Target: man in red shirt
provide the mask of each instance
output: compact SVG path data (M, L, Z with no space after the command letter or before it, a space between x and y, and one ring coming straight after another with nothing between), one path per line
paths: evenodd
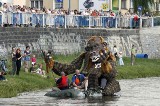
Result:
M68 85L69 85L68 82L68 77L64 75L66 74L63 72L61 72L61 78L57 79L59 78L55 78L57 86L60 90L64 90L69 88Z

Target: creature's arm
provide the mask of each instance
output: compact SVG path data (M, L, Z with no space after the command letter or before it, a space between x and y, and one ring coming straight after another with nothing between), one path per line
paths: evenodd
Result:
M83 60L85 56L85 53L82 53L79 57L72 61L71 64L67 65L69 64L63 64L58 62L54 62L54 65L52 70L54 70L52 71L58 75L60 75L60 74L62 71L66 73L68 75L69 74L73 74L74 73L76 69L80 69L83 63Z
M107 50L103 50L101 54L101 55L103 59L102 66L102 70L107 79L110 79L111 77L114 78L115 77L117 72L115 68L115 59L114 54L113 56L111 52Z

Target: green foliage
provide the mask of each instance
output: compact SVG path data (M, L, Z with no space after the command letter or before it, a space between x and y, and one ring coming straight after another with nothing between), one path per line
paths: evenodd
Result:
M56 55L52 57L59 62L68 63L69 63L79 56L81 54L79 53L74 53L76 54L66 55Z
M50 88L54 86L55 86L54 79L55 78L60 76L54 75L54 78L50 72L50 76L52 76L50 79L44 78L39 75L31 73L26 73L24 72L24 68L22 67L21 71L19 76L14 76L9 74L13 73L11 72L12 66L11 61L9 58L7 62L7 67L9 70L8 74L4 77L6 77L8 81L0 81L0 98L4 97L6 98L10 97L17 96L17 94L24 92L28 92L30 91L37 90L41 89ZM75 53L77 54L67 55L56 55L52 57L57 61L64 63L70 63L75 58L79 56L79 53ZM45 63L42 58L37 58L37 63L39 64L43 64L43 69L45 69ZM69 75L70 80L72 76L73 75ZM35 66L38 67L38 66L39 65Z
M134 13L135 12L139 11L138 10L138 6L142 6L143 8L143 9L142 13L149 12L150 12L150 10L151 8L149 7L154 6L154 0L133 0Z
M17 96L18 93L27 92L35 90L42 89L50 87L52 87L54 83L53 84L53 79L47 79L35 74L28 73L22 72L20 72L20 76L14 76L8 75L5 77L9 80L7 81L1 81L0 84L0 97L10 97Z
M117 67L118 73L118 74L117 78L119 79L123 79L138 78L153 77L159 77L160 75L160 67L159 63L160 65L160 60L158 59L138 59L137 57L136 62L134 66L131 66L130 62L130 58L124 58L124 60L125 66L119 66Z
M37 90L41 89L50 88L53 86L55 86L54 80L53 79L60 76L55 75L49 79L44 78L38 75L30 73L25 73L23 67L20 73L20 76L13 76L8 74L6 77L9 80L7 81L0 81L0 97L10 97L17 96L17 94L24 92L28 92L30 91ZM117 66L118 74L117 78L120 79L141 78L144 77L151 77L160 76L160 59L136 59L136 64L133 66L130 65L130 58L125 57L124 60L125 66ZM63 56L65 55L57 55L53 57L55 60L63 63L69 63L77 57L78 57L80 53L76 53L78 54L69 55ZM42 63L43 65L45 64L42 58L38 59L37 58L38 63ZM8 60L8 67L10 71L11 69L11 62L12 61ZM69 75L70 80L72 76L73 75ZM46 68L44 67L43 67L44 69Z

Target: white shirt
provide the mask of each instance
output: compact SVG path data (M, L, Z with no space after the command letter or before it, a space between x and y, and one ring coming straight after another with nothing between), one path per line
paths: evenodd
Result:
M74 14L73 10L71 13L70 11L70 15L74 15Z
M118 51L116 47L114 47L113 50L113 54L117 53Z

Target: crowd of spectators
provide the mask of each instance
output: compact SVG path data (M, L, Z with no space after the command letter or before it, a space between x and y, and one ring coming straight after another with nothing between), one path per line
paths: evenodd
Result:
M73 18L72 16L80 15L83 16L91 16L93 21L90 22L92 22L91 25L96 27L98 26L107 28L110 27L114 27L116 26L115 24L116 22L114 21L117 21L117 24L118 27L129 28L127 27L139 26L139 17L136 13L132 14L131 14L128 12L124 14L123 14L120 12L115 13L115 12L111 10L107 11L99 10L95 10L87 9L83 11L73 10L64 10L63 8L59 9L55 9L53 10L44 8L40 9L28 7L26 6L22 6L22 7L18 5L8 5L5 3L4 3L0 10L1 13L6 13L10 12L17 13L24 13L39 14L43 13L45 14L62 15L68 15L70 16L66 19L70 19L68 20L72 22L68 22L67 24L74 26L75 26L75 23L78 23L74 21L78 20L79 21L77 26L79 27L89 25L89 22L87 22L88 18L80 17L80 18L75 17ZM64 17L58 17L58 21L56 21L54 22L62 24L61 26L64 26ZM147 12L144 16L150 17L149 13ZM99 16L101 16L102 17L100 20ZM106 17L107 18L102 18L104 17L102 16ZM118 18L117 19L117 20L114 19ZM42 26L42 21L41 24ZM50 18L49 20L51 20ZM36 24L38 24L37 22ZM74 23L74 25L72 24ZM85 22L82 22L83 21Z

